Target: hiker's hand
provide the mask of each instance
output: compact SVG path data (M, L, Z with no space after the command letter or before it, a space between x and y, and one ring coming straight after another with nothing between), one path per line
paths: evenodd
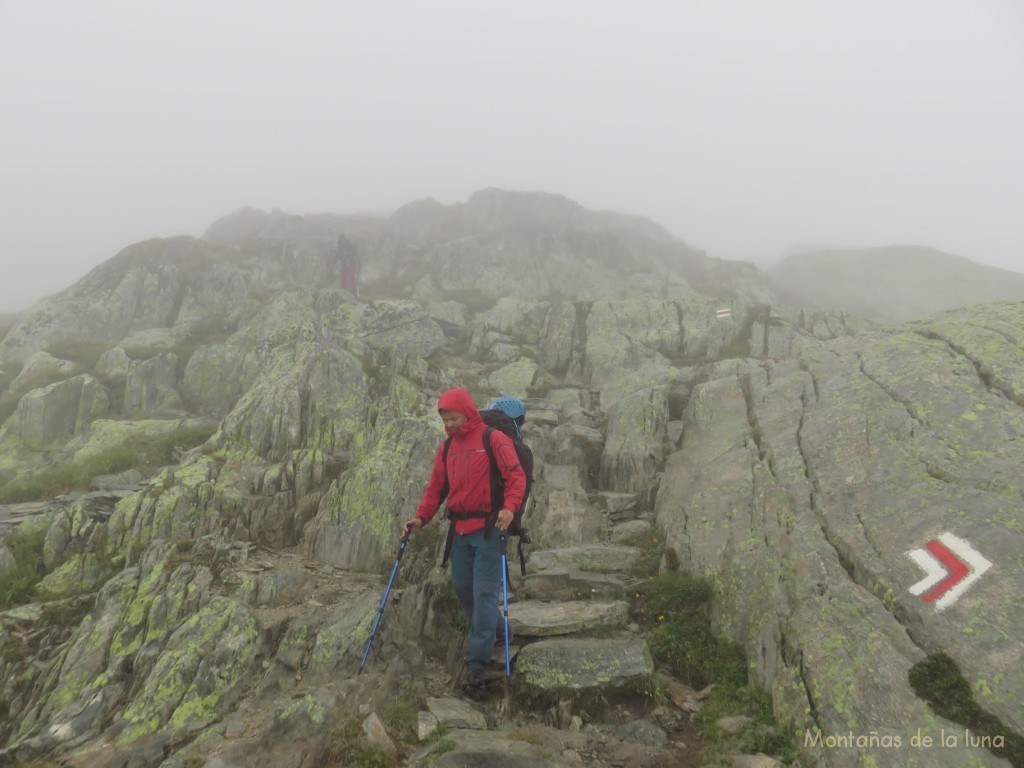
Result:
M407 537L413 532L420 530L423 526L423 521L417 517L406 522L403 527L403 536Z
M513 520L513 513L509 510L504 508L499 511L496 522L496 527L501 531L506 531Z

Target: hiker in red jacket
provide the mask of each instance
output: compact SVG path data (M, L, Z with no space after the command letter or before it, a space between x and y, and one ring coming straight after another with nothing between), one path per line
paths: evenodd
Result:
M465 661L467 671L465 681L469 687L482 685L484 673L493 655L500 613L499 604L502 582L502 565L499 536L506 531L523 499L527 482L511 439L497 429L490 432L491 445L504 485L503 501L496 517L493 513L490 479L490 463L482 442L485 426L470 394L465 389L451 389L442 394L438 402L438 410L451 441L445 458L445 443L438 448L432 472L415 517L404 524L403 534L419 530L433 518L444 500L452 514L455 533L451 556L453 588L471 624Z
M336 254L340 269L340 286L354 295L358 301L359 295L359 265L355 245L342 233L337 241Z

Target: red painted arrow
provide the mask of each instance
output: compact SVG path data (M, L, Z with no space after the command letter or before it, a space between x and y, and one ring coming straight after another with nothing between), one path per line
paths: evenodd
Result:
M924 577L909 588L910 593L933 605L938 612L956 603L959 598L994 565L972 546L970 542L949 532L944 532L921 548L912 549L906 553L925 573Z
M969 567L940 542L936 540L931 540L926 545L927 549L940 560L949 572L949 575L921 596L922 601L932 602L940 598L964 578L970 571Z

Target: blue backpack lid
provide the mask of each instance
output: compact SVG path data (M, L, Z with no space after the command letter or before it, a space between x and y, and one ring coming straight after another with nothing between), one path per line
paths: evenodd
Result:
M518 398L506 396L502 396L491 401L487 408L489 410L499 410L505 413L514 420L524 417L526 413L524 403Z

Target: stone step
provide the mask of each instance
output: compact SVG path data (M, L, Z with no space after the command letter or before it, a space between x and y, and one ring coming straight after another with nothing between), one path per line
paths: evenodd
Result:
M524 685L550 693L565 691L614 691L646 682L654 673L653 661L646 643L642 638L570 638L550 638L534 642L523 647L516 660L515 679L517 685Z
M445 735L453 744L452 750L429 762L433 768L560 768L563 763L553 763L541 754L543 750L519 738L510 730L494 731L479 731L460 729L453 729Z
M647 520L630 520L619 523L613 523L610 529L609 538L610 543L615 544L620 544L627 541L637 541L641 540L649 535L651 526Z
M602 491L595 494L595 500L599 508L605 511L613 521L629 520L637 518L638 513L638 502L636 494L618 492Z
M449 729L487 730L487 720L483 713L472 703L462 698L451 696L443 697L428 697L427 702L427 711L436 724L442 725ZM423 723L429 724L429 718L425 717L426 713L421 713L421 739L429 735L429 731L423 727Z
M516 638L527 637L544 637L577 633L602 627L625 627L630 621L628 604L624 601L598 601L594 600L551 602L535 600L522 600L509 607L509 625Z
M523 582L523 593L525 597L540 600L576 600L619 599L623 597L627 580L624 576L617 574L594 573L573 568L564 568L552 567L536 573L528 573Z
M594 544L581 544L563 548L531 552L528 565L529 570L534 573L540 573L552 569L573 569L598 573L607 573L626 572L638 561L640 554L639 548L632 546L598 543Z

